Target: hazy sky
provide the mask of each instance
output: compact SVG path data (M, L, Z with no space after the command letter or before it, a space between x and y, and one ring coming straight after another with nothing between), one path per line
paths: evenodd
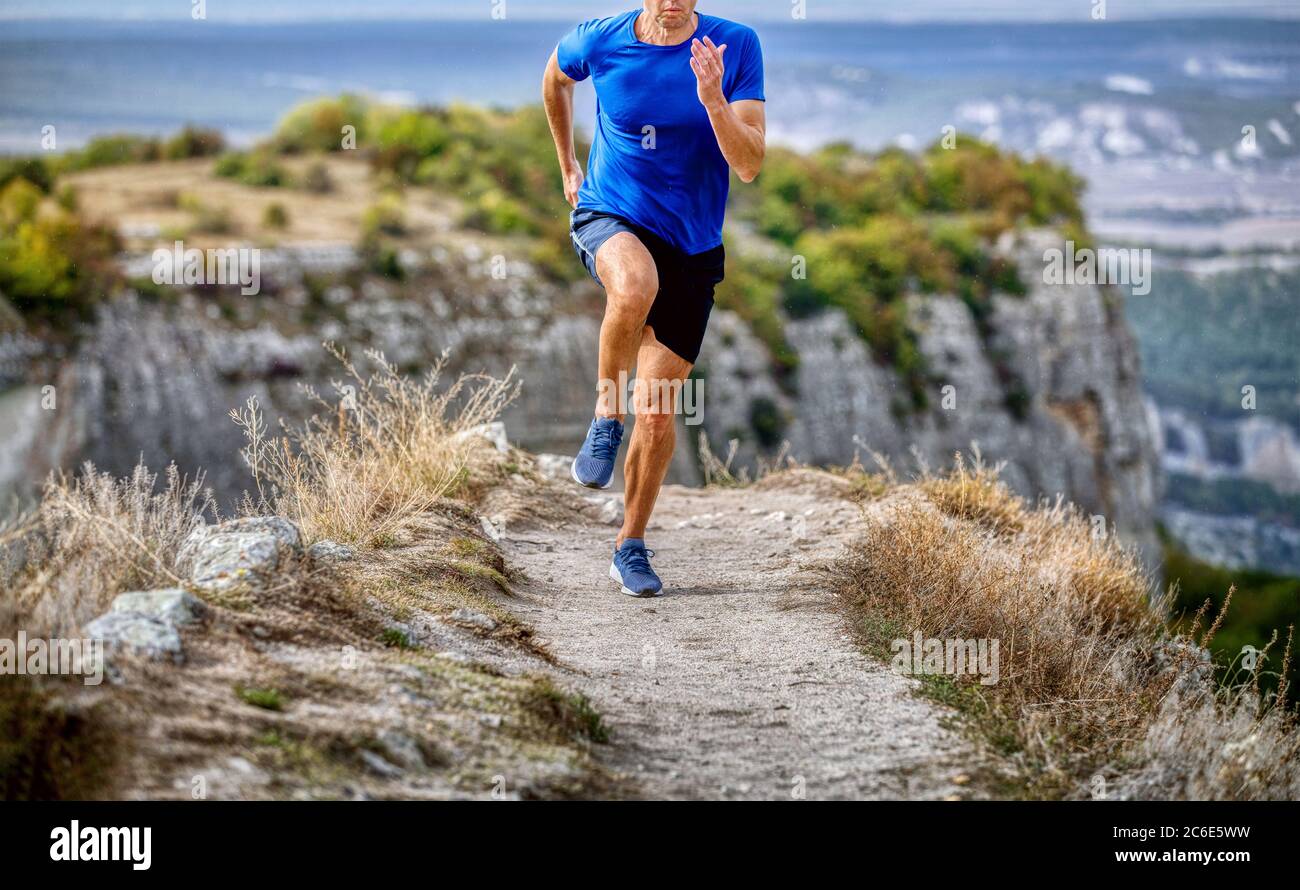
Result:
M504 2L507 18L579 20L636 8L638 0L206 0L207 21L319 20L349 18L475 18L487 16L495 3ZM840 19L877 20L1052 21L1088 20L1094 0L814 0L805 0L809 21ZM193 0L0 0L0 18L188 19ZM1105 0L1110 21L1172 16L1246 16L1300 17L1300 0ZM789 20L793 0L701 0L699 10L747 21Z

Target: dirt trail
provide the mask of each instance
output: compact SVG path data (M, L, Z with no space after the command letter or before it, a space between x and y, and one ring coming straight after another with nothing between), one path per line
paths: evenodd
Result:
M833 561L863 520L857 507L840 497L823 474L799 474L744 489L664 488L647 539L668 593L657 600L623 596L606 576L614 529L597 523L529 529L503 541L512 562L528 573L523 589L535 603L522 610L568 674L566 684L585 693L605 716L613 737L599 756L647 797L789 799L801 792L808 798L940 798L973 794L964 777L976 766L969 746L941 725L944 711L912 694L912 682L862 654L849 635L814 567Z

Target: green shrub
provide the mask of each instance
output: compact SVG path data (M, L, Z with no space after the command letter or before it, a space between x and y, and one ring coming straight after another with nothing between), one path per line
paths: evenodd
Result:
M152 162L161 158L161 147L158 139L126 134L101 136L90 140L83 149L65 155L60 168L69 171L87 170L101 167Z
M335 152L343 149L344 126L356 127L358 149L366 144L366 121L369 104L355 95L345 95L335 98L326 98L310 101L291 110L281 122L271 143L278 150L290 153L313 151Z
M55 200L61 208L70 212L75 212L79 206L79 193L75 186L69 184L65 184L58 189Z
M116 285L118 276L112 258L120 248L117 238L110 230L84 223L71 213L52 208L42 213L39 189L22 179L14 179L0 195L0 290L20 313L30 318L51 322L86 317L94 304L108 295Z
M363 240L372 238L379 235L399 236L405 233L405 212L400 198L390 193L382 195L363 213L361 227Z
M0 224L6 229L12 229L21 223L33 220L44 196L40 189L24 179L19 178L11 181L0 193Z
M227 234L234 230L234 225L227 208L208 204L192 193L184 193L178 197L178 208L192 215L192 231L213 234Z
M284 205L277 203L270 203L264 210L262 217L262 222L263 226L273 229L284 229L288 227L289 223L289 215Z
M290 181L289 173L277 162L271 151L260 149L249 152L231 152L223 155L218 159L213 172L220 177L235 179L243 184L255 187L278 187L288 185Z
M52 191L55 175L43 158L18 157L16 158L0 158L0 190L16 179L24 179L46 193Z
M405 280L405 271L401 263L397 248L377 235L372 235L362 239L359 251L363 266L367 271L397 281Z
M225 139L218 130L200 128L188 125L175 135L166 141L162 148L162 157L168 160L177 160L219 155L225 149Z

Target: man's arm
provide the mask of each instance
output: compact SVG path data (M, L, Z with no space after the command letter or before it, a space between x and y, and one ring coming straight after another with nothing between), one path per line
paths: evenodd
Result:
M704 42L693 40L691 66L697 78L697 95L707 111L721 151L727 162L743 182L751 182L759 174L765 155L765 103L754 98L728 103L722 91L723 57L727 44L717 47L706 35Z
M562 176L565 198L576 209L578 191L582 185L584 174L576 156L573 134L573 96L576 82L562 71L558 64L557 53L553 51L544 73L542 91L544 106L555 145Z

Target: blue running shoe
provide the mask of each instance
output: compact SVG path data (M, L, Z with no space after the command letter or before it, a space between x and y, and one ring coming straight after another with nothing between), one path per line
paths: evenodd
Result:
M594 417L585 440L571 467L571 476L580 484L586 487L604 489L610 486L615 466L615 461L624 431L624 425L613 418Z
M642 539L629 538L615 551L610 569L610 577L621 585L621 591L625 594L636 597L657 597L663 594L662 582L650 566L649 559L655 552L647 549Z

